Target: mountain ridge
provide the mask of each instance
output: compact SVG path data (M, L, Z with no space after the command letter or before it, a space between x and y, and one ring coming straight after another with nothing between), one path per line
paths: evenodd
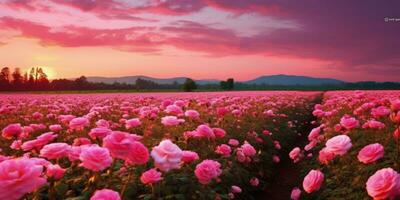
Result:
M261 84L270 85L339 85L347 82L332 78L322 78L306 76L287 75L283 74L278 74L276 75L268 75L260 76L256 78L250 80L244 81L238 81L238 83L250 84L257 85L263 85ZM181 85L185 81L187 77L156 78L148 76L140 75L134 76L109 77L97 76L91 76L87 77L88 81L93 82L113 83L116 82L121 83L134 84L138 78L155 82L159 84L172 84L175 82ZM200 85L213 84L218 84L222 80L212 79L194 79L195 82Z

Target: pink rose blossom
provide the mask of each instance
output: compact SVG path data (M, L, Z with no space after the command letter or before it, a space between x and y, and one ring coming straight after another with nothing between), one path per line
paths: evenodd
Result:
M57 159L65 157L67 157L69 153L71 146L66 143L50 143L52 144L45 145L40 151L40 156L43 157L44 157L50 160L51 159Z
M323 173L318 170L311 170L305 177L303 181L303 186L304 190L308 193L311 193L315 191L319 190L324 180L324 176Z
M304 148L306 151L310 151L312 149L317 145L318 141L319 140L313 140L307 144Z
M95 123L98 128L109 128L110 126L110 124L107 120L101 119L99 120Z
M60 115L59 114L58 119L61 123L65 125L69 124L70 121L76 117L73 115Z
M273 158L273 162L275 163L279 163L280 161L280 157L276 155L274 155Z
M25 154L24 153L23 158L27 158L31 160L34 164L39 165L46 167L50 165L51 165L51 163L45 159L36 157L31 157L33 158L28 157L31 155L27 155Z
M355 128L359 126L359 121L353 117L343 116L345 117L342 117L340 121L340 125L347 129L351 129Z
M48 143L52 141L56 138L57 138L57 135L53 135L55 134L52 132L48 132L39 136L34 140L29 141L25 142L21 145L21 147L24 151L28 151L35 148L39 149L41 148Z
M334 137L333 137L326 142L326 150L331 152L335 154L336 155L342 155L346 154L348 150L352 147L351 139L346 135L339 135Z
M315 109L312 113L314 116L318 117L322 117L326 114L325 113L323 110L319 109Z
M140 126L141 124L141 122L139 118L132 118L134 119L130 119L125 121L125 125L126 129L129 129Z
M167 172L172 169L178 169L180 168L180 164L182 157L182 151L177 145L173 143L169 140L164 140L157 146L153 147L152 152L151 150L151 155L154 160L154 163L157 168L164 172Z
M226 131L221 128L212 128L214 134L217 138L221 138L225 137L226 133Z
M23 131L21 124L17 123L15 124L10 124L3 129L2 132L2 136L7 139L12 139L13 137L17 138Z
M234 185L232 186L231 187L231 192L234 193L241 193L242 191L243 190L239 187L235 185Z
M238 146L239 145L239 141L235 139L229 139L228 144L232 146Z
M309 135L308 136L308 140L311 141L317 140L318 137L321 131L321 128L319 127L312 129Z
M292 189L291 196L291 200L299 200L301 195L301 190L297 187L296 187Z
M377 143L373 143L375 144L371 144L364 147L360 150L357 157L359 161L365 164L373 163L374 162L379 159L383 157L384 153L384 148L381 144Z
M241 150L244 154L246 156L250 157L255 156L257 152L255 148L250 144L246 142L237 150Z
M161 118L161 123L165 126L176 126L186 121L183 119L179 119L175 116L166 116Z
M197 137L208 138L215 138L215 135L213 130L207 125L202 124L204 125L199 125L196 129L196 135Z
M97 190L94 194L90 199L91 200L121 200L121 198L118 192L108 189L103 189L101 190Z
M79 159L83 162L79 165L90 170L95 171L101 171L105 169L111 165L112 161L109 150L107 148L103 148L96 145L91 145L93 146L85 146L85 147L81 149L81 154L80 152Z
M400 189L400 175L396 171L391 168L384 168L377 171L371 176L368 179L366 183L366 188L368 195L377 200L386 199L393 199L399 193Z
M190 151L182 151L182 161L186 163L189 163L195 160L198 160L199 158L198 154L196 152Z
M257 187L259 185L259 181L258 178L254 177L249 180L251 181L249 181L252 186Z
M153 184L158 182L162 180L162 174L155 169L154 168L147 171L143 172L140 178L141 182L144 184Z
M217 154L223 155L221 156L225 157L229 157L231 153L231 149L230 146L226 145L227 144L223 144L218 146L217 147L215 151Z
M263 132L262 133L267 136L271 136L273 134L268 130L263 130Z
M300 154L301 156L301 149L299 147L295 147L291 152L290 150L289 157L295 162L293 163L298 163L296 162L300 161L301 157Z
M380 106L376 108L373 108L371 111L371 115L375 118L384 117L390 115L390 109L384 106Z
M342 128L343 127L339 124L335 124L337 125L334 125L334 131L336 132L340 132Z
M103 147L107 148L110 152L112 156L112 157L122 159L127 159L130 153L131 153L131 147L133 143L137 142L141 137L136 135L127 133L127 132L118 131L114 131L110 133L110 134L103 138Z
M69 128L73 130L82 130L87 126L90 124L89 119L84 117L80 117L72 119L69 123Z
M323 148L323 149L319 151L319 155L318 159L321 164L327 164L332 160L335 158L335 154L334 153L330 151L325 148Z
M80 152L81 154L82 147L88 146L90 145L85 145L81 146L72 146L70 151L68 155L68 158L71 162L79 160Z
M43 116L44 115L39 112L34 112L32 115L33 118L37 120L40 120Z
M222 117L229 111L224 107L219 107L218 109L217 107L216 113L217 111L217 115L220 117Z
M62 130L63 129L61 125L57 124L53 124L55 125L50 125L49 127L50 131L54 132L58 132Z
M184 102L186 101L180 100L176 100L174 103L174 105L181 107L184 107L186 103Z
M238 109L233 109L235 110L231 110L233 111L231 112L234 116L239 117L242 113L242 111Z
M370 120L368 121L362 125L362 128L367 129L367 128L374 129L381 129L385 128L385 124L381 122L374 120Z
M400 109L400 99L396 99L391 101L391 105L390 108L394 111L399 111Z
M280 145L279 141L274 141L274 145L275 149L280 150L281 149L281 145Z
M236 157L238 161L243 163L244 162L251 162L251 159L244 154L243 151L239 150L237 151L236 152Z
M93 139L97 139L97 138L101 139L105 137L111 133L112 131L112 130L107 128L101 127L99 128L95 128L91 129L89 133L87 134Z
M132 143L129 148L130 148L128 156L126 159L127 163L133 165L141 165L146 164L149 159L149 152L147 148L141 143L137 141L136 141Z
M170 105L166 107L165 112L169 114L175 115L182 114L183 112L181 108L182 107L180 107L176 105Z
M187 117L191 118L192 119L197 119L201 116L200 115L196 110L189 110L185 111L184 115Z
M42 186L46 183L46 178L43 177L43 166L37 164L32 160L28 158L18 158L6 160L0 163L0 199L17 200L21 198L26 194L34 191Z
M14 140L10 146L11 149L17 150L21 149L22 141L23 140Z
M46 176L51 178L55 178L53 179L57 180L61 179L64 175L64 174L66 171L66 169L61 168L58 164L54 165L51 164L46 167Z
M91 144L91 140L87 138L83 137L78 137L80 138L75 138L73 142L72 146L79 146L84 145Z
M194 170L195 175L198 179L201 184L207 184L211 182L211 180L216 178L221 175L222 171L221 169L221 165L219 162L212 160L204 160L196 166L195 171Z

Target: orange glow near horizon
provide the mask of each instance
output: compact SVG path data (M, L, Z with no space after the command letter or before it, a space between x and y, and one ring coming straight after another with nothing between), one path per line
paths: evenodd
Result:
M241 81L252 79L262 75L282 74L303 75L305 72L312 76L328 76L332 71L317 67L320 65L326 65L323 61L308 59L302 59L260 56L262 55L212 57L206 56L196 53L174 49L169 50L174 54L160 55L155 55L139 53L124 52L104 47L92 47L66 48L54 46L42 46L38 44L36 40L25 38L16 38L9 44L0 47L0 57L4 66L18 67L25 71L29 70L32 67L42 67L50 79L65 78L75 78L82 75L89 76L99 76L112 77L142 75L160 78L166 78L182 76L190 77L196 79L225 79L231 77ZM251 66L251 70L243 70L246 66ZM298 65L308 66L299 70ZM23 51L28 48L31 51ZM17 54L12 52L22 52Z

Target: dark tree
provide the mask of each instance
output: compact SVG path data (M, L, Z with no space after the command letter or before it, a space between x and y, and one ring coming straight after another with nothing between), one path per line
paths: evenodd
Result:
M23 76L23 83L26 84L27 84L29 80L28 74L26 71Z
M76 89L75 85L75 81L70 80L66 79L55 79L54 81L53 79L50 85L52 90L72 90Z
M155 89L160 88L160 85L155 82L152 81L139 78L137 80L136 78L135 84L135 88L140 90L145 89Z
M42 68L38 68L38 72L36 73L38 73L38 77L37 82L42 83L49 83L49 81L47 75L43 70Z
M42 68L37 68L36 71L37 76L35 77L37 77L36 84L38 89L43 90L48 90L49 88L49 83L50 83L47 77L47 73L46 75Z
M6 90L10 89L10 69L8 67L4 67L4 69L3 67L0 73L0 89L2 90Z
M234 88L234 79L232 78L230 78L225 81L221 81L220 84L220 88L223 90L233 90Z
M234 88L234 79L232 78L228 78L230 79L227 79L226 83L227 81L227 89L229 90L233 90Z
M194 90L197 89L197 85L194 80L193 80L189 78L187 78L184 83L183 85L183 89L185 92L189 92Z
M86 77L84 76L82 76L80 77L75 80L76 88L80 90L90 89L90 83L88 82Z
M18 89L16 90L21 90L23 85L23 76L22 76L20 68L15 68L14 72L12 74L12 84L13 88Z
M29 76L28 81L31 86L33 86L35 82L35 71L36 71L34 67L32 67L29 73Z

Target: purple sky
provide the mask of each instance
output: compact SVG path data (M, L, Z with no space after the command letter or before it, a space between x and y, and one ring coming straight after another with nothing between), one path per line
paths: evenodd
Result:
M261 75L278 74L306 75L320 77L330 77L350 81L370 80L383 81L400 81L400 1L348 1L343 0L329 1L312 0L306 1L268 0L79 0L0 0L0 55L1 65L26 69L33 66L44 66L52 78L63 77L75 77L81 75L115 76L134 75L146 75L158 77L185 76L196 78L223 78L233 77L239 80L247 80Z

